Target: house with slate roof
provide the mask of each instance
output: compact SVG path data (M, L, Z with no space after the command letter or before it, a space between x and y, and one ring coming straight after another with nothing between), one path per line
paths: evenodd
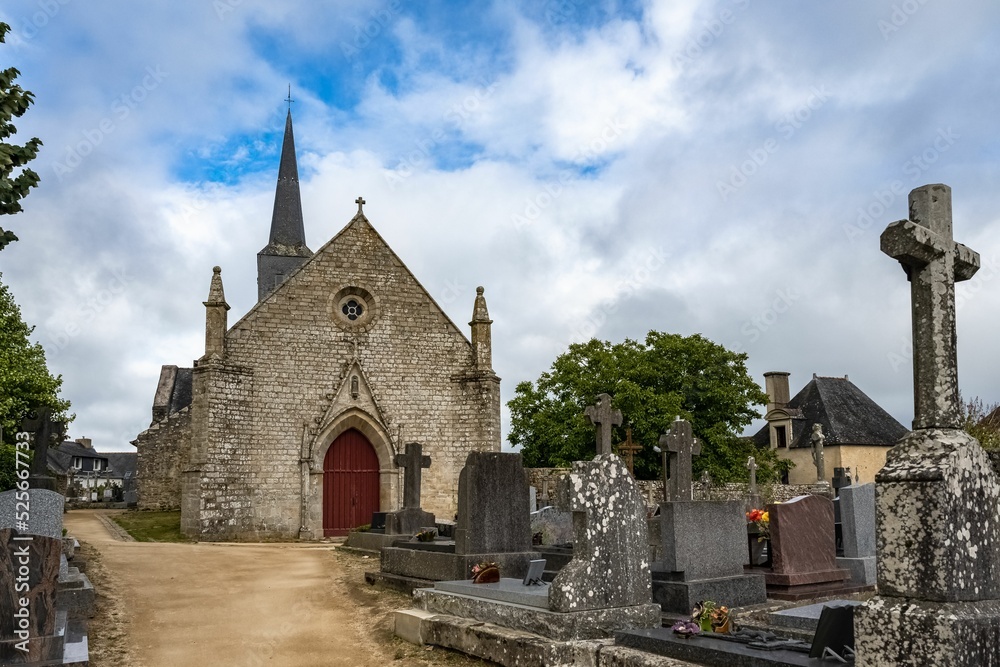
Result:
M770 372L765 374L765 388L769 399L765 418L768 423L752 437L756 444L778 450L779 455L795 464L789 473L787 482L791 484L811 484L816 482L816 470L812 457L811 439L813 424L820 423L825 436L824 451L826 481L832 482L834 468L849 468L855 484L873 482L876 473L884 466L887 452L908 430L855 385L846 377L823 377L815 375L794 397L789 398L789 372Z
M125 489L135 477L137 466L137 454L133 452L96 452L89 438L78 438L71 441L64 441L57 447L50 447L47 451L49 472L58 479L57 487L61 490L67 489L69 484L74 483L85 492L84 498L89 498L89 491L100 488L121 487Z

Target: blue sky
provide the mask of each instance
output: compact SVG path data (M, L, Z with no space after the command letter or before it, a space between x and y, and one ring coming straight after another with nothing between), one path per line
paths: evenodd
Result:
M221 265L234 322L255 302L255 253L266 243L289 84L309 245L317 249L351 219L358 194L366 197L368 217L456 323L468 322L477 285L484 285L494 323L494 361L506 401L518 381L536 378L569 343L588 338L641 338L650 329L705 336L748 353L751 372L789 371L794 392L813 375L846 375L907 426L912 418L908 286L898 265L879 251L880 230L907 214L906 192L928 182L953 186L956 239L982 253L983 270L958 288L961 391L995 403L1000 355L993 331L1000 302L999 152L1000 7L985 0L847 0L836 4L739 0L483 2L184 0L127 4L65 0L8 0L0 13L15 31L0 49L0 64L17 66L38 101L18 124L18 141L37 135L45 145L34 166L43 180L9 224L22 240L0 253L0 267L75 407L72 436L90 436L100 448L121 449L146 425L160 364L187 365L203 352L203 302L214 265Z

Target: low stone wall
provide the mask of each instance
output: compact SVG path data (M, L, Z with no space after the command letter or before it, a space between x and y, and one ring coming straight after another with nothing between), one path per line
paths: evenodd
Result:
M749 483L732 483L721 485L712 485L707 488L700 482L693 482L694 500L747 500L749 496ZM530 485L536 488L540 505L546 495L551 498L554 494L558 480L569 472L569 468L527 468L527 472ZM798 496L813 493L812 487L805 485L759 484L758 489L763 504L786 501ZM662 480L637 480L648 507L655 508L664 498ZM995 459L1000 466L1000 451Z

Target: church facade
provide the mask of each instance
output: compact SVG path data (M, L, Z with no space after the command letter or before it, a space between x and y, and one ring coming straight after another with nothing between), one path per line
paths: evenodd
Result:
M205 539L296 537L311 539L340 534L370 521L372 512L397 510L402 501L400 469L392 461L408 442L420 442L433 462L423 475L422 507L450 520L456 512L458 476L469 450L500 451L500 380L492 369L490 320L482 287L472 297L471 342L440 308L365 217L361 197L355 217L331 240L313 254L305 243L290 113L286 125L269 242L258 256L258 304L230 327L221 271L215 266L206 302L206 353L189 369L164 365L153 406L153 424L137 437L140 508L181 508L183 533Z

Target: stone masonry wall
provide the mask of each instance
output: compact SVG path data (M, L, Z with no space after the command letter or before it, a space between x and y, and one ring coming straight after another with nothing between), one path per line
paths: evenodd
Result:
M463 333L448 319L366 220L357 217L307 264L226 333L225 367L252 373L253 383L231 379L211 383L212 423L209 428L203 483L202 527L213 535L298 535L301 513L301 461L304 449L322 471L322 453L329 444L322 434L337 423L337 415L327 415L328 397L338 391L345 367L356 359L377 407L368 417L388 435L389 443L375 443L385 471L396 472L390 457L404 442L419 441L434 463L423 475L422 506L443 518L451 518L456 512L458 474L470 449L500 451L500 385L494 374L473 371L471 345ZM358 289L372 318L356 326L338 315L337 307L345 289ZM475 295L469 294L470 314Z
M137 476L138 508L150 510L174 510L180 508L181 474L181 459L190 448L191 424L191 411L187 407L150 426L151 427L136 437L137 457Z
M749 496L749 483L731 483L723 485L712 485L707 492L702 483L695 481L693 485L694 500L747 500ZM785 502L795 497L814 493L809 485L759 484L758 489L763 504ZM550 497L553 493L558 479L571 471L567 468L527 468L530 486L534 486L540 497L547 481ZM648 507L651 512L663 499L663 480L636 480Z

